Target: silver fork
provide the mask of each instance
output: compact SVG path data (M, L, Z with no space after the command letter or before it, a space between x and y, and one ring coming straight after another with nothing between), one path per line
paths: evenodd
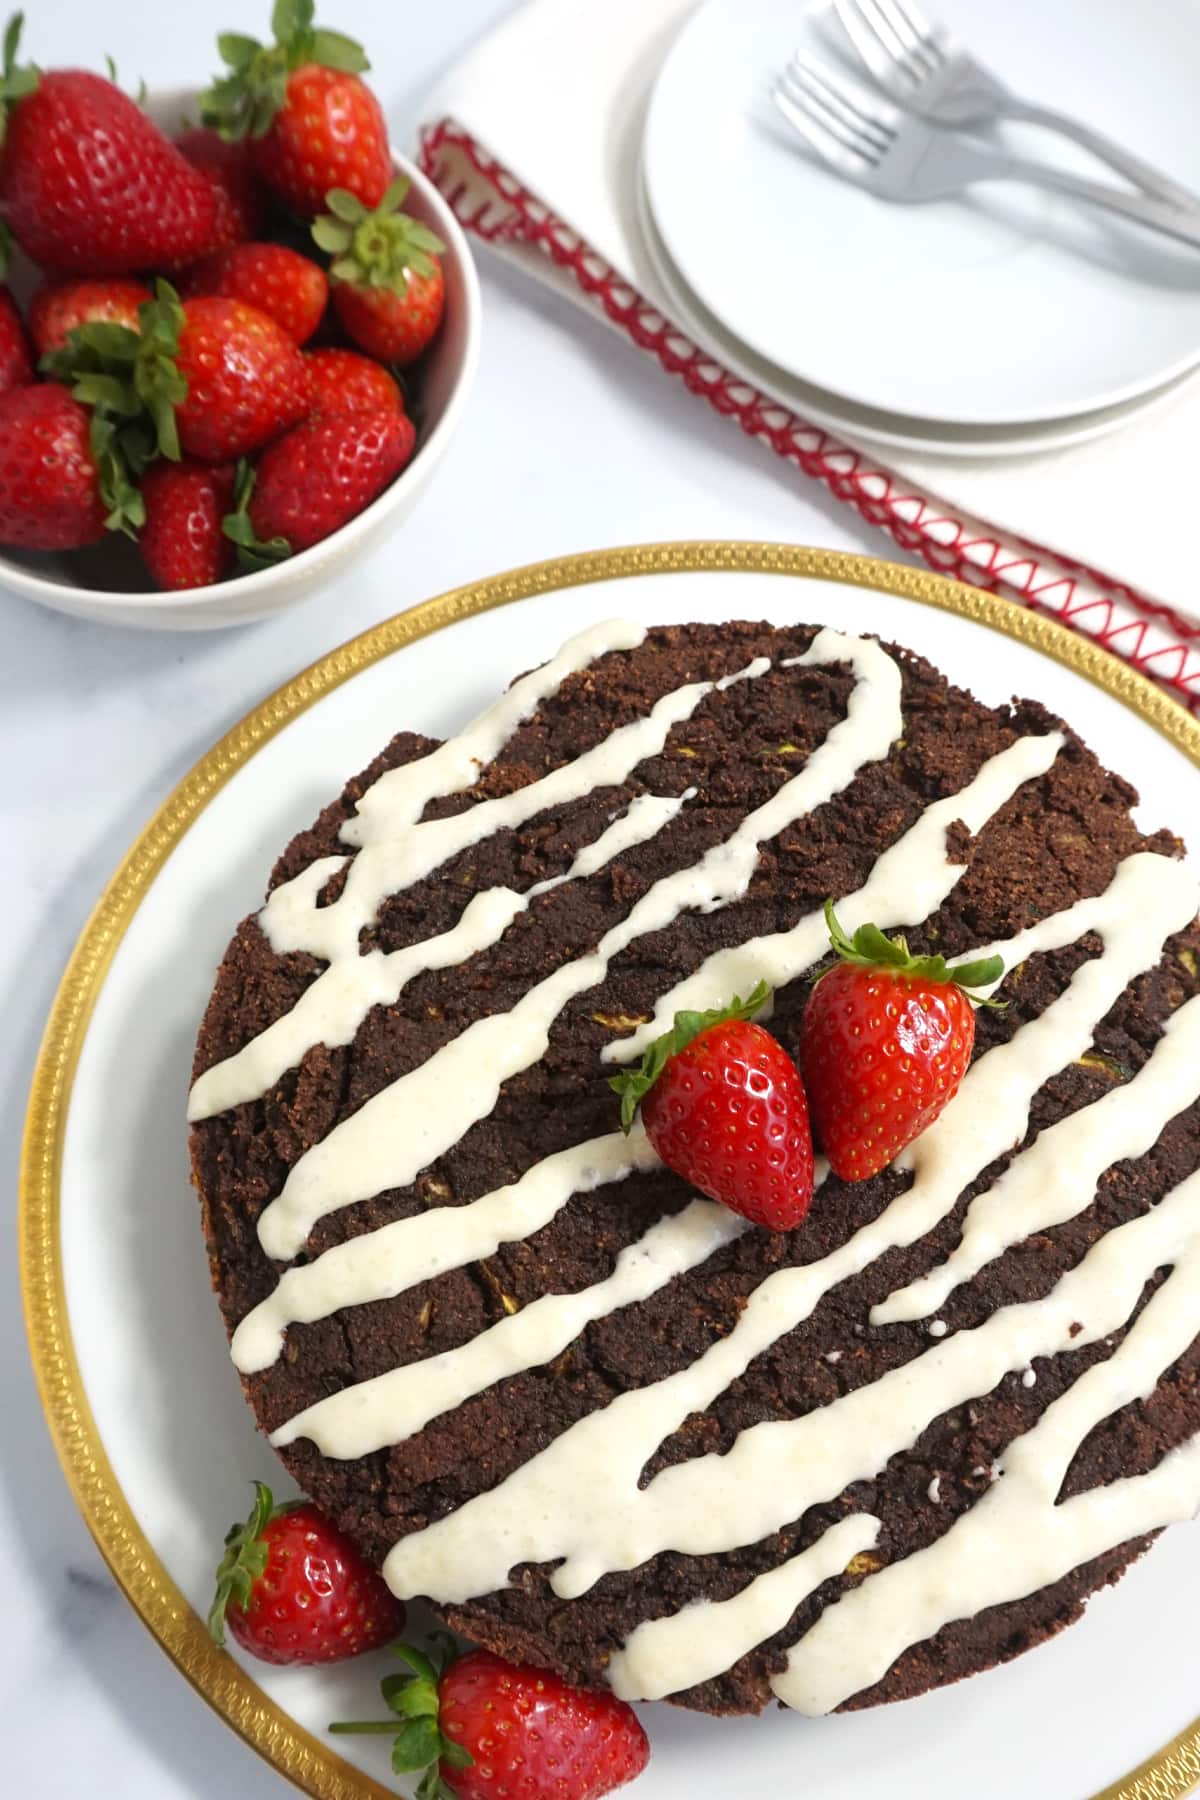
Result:
M1108 137L1059 111L1021 99L990 73L945 27L927 20L913 0L833 0L837 18L862 61L880 88L903 106L934 123L952 126L985 125L1005 118L1047 127L1074 141L1148 193L1190 210L1200 207L1200 198Z
M781 114L825 164L846 179L890 201L922 202L950 195L981 181L1019 178L1105 208L1196 247L1200 247L1200 213L1188 213L1151 197L1083 179L1048 165L976 145L926 123L855 87L817 61L798 52L772 87L772 98Z

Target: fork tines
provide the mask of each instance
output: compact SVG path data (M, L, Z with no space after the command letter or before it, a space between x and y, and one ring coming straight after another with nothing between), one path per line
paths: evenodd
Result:
M823 156L829 156L829 143L815 143L810 126L829 135L843 150L874 166L895 141L895 131L885 120L864 110L851 88L843 84L817 63L797 51L771 91L776 104L792 124Z

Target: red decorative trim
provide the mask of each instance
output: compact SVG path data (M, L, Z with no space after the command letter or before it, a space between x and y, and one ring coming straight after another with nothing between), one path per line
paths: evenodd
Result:
M818 427L809 424L722 367L678 329L453 121L444 119L423 129L420 160L465 227L493 246L517 243L537 249L572 275L580 288L638 347L654 355L665 370L809 477L825 483L834 495L935 569L1054 615L1070 627L1093 638L1168 688L1200 716L1200 625L1095 570L1024 540L1005 538L976 521L961 519Z

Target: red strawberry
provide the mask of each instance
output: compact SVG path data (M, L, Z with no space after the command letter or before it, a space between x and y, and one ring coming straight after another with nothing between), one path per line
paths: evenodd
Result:
M180 290L185 297L217 295L238 299L272 317L296 343L303 344L316 329L324 313L329 291L325 273L315 262L282 245L271 243L243 243L222 251L195 264L181 279Z
M123 445L138 436L134 473L160 451L175 461L181 452L205 461L226 462L255 451L309 413L309 374L302 353L277 323L260 310L233 299L207 295L181 303L171 285L159 281L156 301L140 310L138 332L117 326L83 326L66 347L46 360L49 371L73 382L74 395L119 423Z
M155 299L139 308L138 330L112 323L89 323L74 330L66 346L43 359L45 369L71 384L72 396L93 409L90 435L112 528L131 530L144 522L144 505L135 483L160 454L177 463L183 453L208 462L227 462L258 449L309 413L309 373L301 352L274 319L236 300L204 296L182 304L171 285L160 280Z
M150 466L141 482L146 521L137 537L144 563L159 587L176 591L213 584L233 572L235 549L222 530L222 520L234 502L234 470L230 467L188 462L175 463L163 461Z
M392 183L379 206L369 212L353 194L335 189L326 196L330 212L313 223L313 238L334 259L330 272L334 305L344 328L360 347L379 360L405 366L421 354L436 334L445 308L444 278L437 256L446 247L426 224L399 210L411 184L402 176Z
M89 440L89 416L87 410L55 383L15 388L0 397L0 542L41 550L74 549L95 542L104 535L106 506L101 497L97 466Z
M29 340L23 319L8 289L0 289L0 394L34 381L34 372Z
M262 197L253 172L248 146L241 142L228 142L215 131L203 128L191 128L174 139L178 151L209 181L213 190L216 210L209 250L215 251L258 237L264 213Z
M384 196L392 169L385 122L377 99L357 76L370 67L361 46L339 33L313 28L313 0L277 0L272 20L277 42L270 49L241 34L224 34L217 42L230 73L218 79L200 101L203 119L229 139L250 138L253 163L261 179L294 211L308 218L320 210L331 187L345 188L372 207Z
M307 351L305 359L309 369L313 411L327 414L382 410L405 413L405 401L398 383L381 364L356 352L334 348Z
M101 280L75 279L44 283L36 290L30 304L29 325L37 353L41 356L65 346L71 331L89 322L106 321L138 329L138 307L153 298L149 289L139 282L126 278L111 277Z
M251 493L243 495L243 508L225 523L226 532L247 552L252 565L256 557L272 558L311 547L356 516L394 479L409 460L415 441L415 428L406 416L393 410L313 416L271 445L259 460Z
M435 1646L427 1656L403 1644L394 1650L413 1673L386 1677L381 1685L384 1700L395 1716L387 1721L336 1723L329 1728L334 1733L395 1733L391 1762L395 1773L425 1772L417 1789L418 1800L598 1800L641 1774L649 1759L649 1743L633 1709L608 1692L573 1689L550 1671L507 1663L489 1652L477 1649L455 1660L452 1650Z
M650 1143L665 1163L701 1192L769 1230L791 1230L805 1219L813 1195L813 1153L805 1091L797 1068L776 1038L751 1019L770 999L770 990L760 982L744 1003L736 997L729 1007L705 1013L677 1012L672 1030L652 1042L639 1066L610 1079L610 1085L622 1098L622 1127L628 1133L639 1104Z
M0 160L0 212L30 258L44 268L66 273L123 274L137 268L184 262L205 252L212 239L216 209L211 185L179 152L138 106L113 83L88 71L64 70L41 74L14 68L19 14L6 34L4 89L10 108Z
M208 1623L214 1641L223 1647L226 1627L240 1645L261 1660L275 1664L320 1664L344 1659L381 1647L404 1628L405 1609L348 1539L310 1503L275 1506L269 1488L257 1481L255 1505L245 1524L235 1524L227 1534Z
M933 1122L956 1093L970 1061L975 1035L975 1016L966 989L993 985L1004 972L999 956L948 968L942 956L911 956L904 938L889 939L875 925L864 925L848 940L829 901L825 910L832 944L840 960L815 983L802 1020L799 1061L819 1138L834 1173L846 1180L861 1180L879 1171Z
M187 395L175 404L180 444L186 453L207 460L229 460L255 451L305 416L309 409L308 373L299 349L271 317L239 301L218 297L202 297L183 303L184 322L178 336L175 365L187 385Z

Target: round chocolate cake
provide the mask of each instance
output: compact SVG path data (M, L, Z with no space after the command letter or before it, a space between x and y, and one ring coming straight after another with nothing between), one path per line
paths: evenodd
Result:
M569 1680L719 1713L758 1711L774 1697L809 1713L903 1698L1007 1660L1068 1624L1163 1528L1200 1508L1200 937L1197 884L1176 837L1138 832L1132 789L1035 701L988 709L908 650L824 629L741 623L651 629L615 620L582 633L444 746L403 731L282 854L263 911L239 925L219 973L196 1050L191 1147L215 1285L249 1403L299 1485L377 1562L398 1594L426 1597L451 1625L504 1656L551 1666ZM609 1080L684 1008L717 1006L765 978L776 994L768 1026L793 1052L813 973L830 953L822 906L833 896L843 925L903 929L914 951L1003 956L1002 1008L981 1008L969 1074L942 1116L882 1174L851 1185L828 1175L794 1233L770 1233L699 1197L659 1162L639 1125L626 1138Z

